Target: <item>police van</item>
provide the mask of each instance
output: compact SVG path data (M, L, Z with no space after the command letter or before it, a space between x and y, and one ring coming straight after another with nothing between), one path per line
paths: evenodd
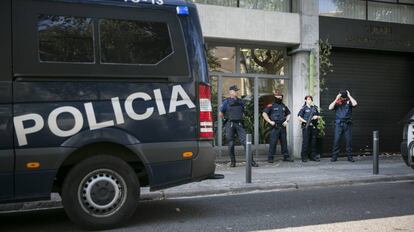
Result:
M407 166L408 166L414 169L414 107L406 116L402 121L404 123L403 136L403 140L401 144L401 152L403 159Z
M215 172L215 157L212 151L213 128L210 90L204 44L197 12L194 4L183 1L149 0L2 0L0 4L1 29L0 54L0 202L30 201L50 198L51 192L59 192L66 213L71 220L87 229L111 228L124 222L135 212L141 187L147 186L153 191L207 178Z

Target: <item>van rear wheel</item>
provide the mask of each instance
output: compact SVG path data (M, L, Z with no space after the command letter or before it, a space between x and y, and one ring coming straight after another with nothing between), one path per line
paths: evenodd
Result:
M62 189L62 202L65 210L68 216L73 222L86 229L93 230L114 228L124 223L132 216L136 209L138 203L140 191L138 179L133 169L123 160L113 156L107 155L98 155L84 160L72 168L66 177Z
M414 143L413 141L410 145L409 149L407 163L408 161L409 166L413 169L414 169Z

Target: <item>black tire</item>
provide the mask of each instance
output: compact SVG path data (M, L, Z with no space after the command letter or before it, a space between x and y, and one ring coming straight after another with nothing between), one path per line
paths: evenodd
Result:
M406 154L405 156L403 151L402 153L402 157L407 166L412 167L410 168L414 169L414 165L410 165L409 159L408 161L409 156L413 156L412 155L410 155L414 153L414 142L412 142L408 148L405 154Z
M408 156L407 156L403 154L401 155L403 160L407 166L410 166L408 162Z
M410 145L408 152L409 155L413 156L414 152L414 143L413 141ZM413 165L412 163L411 168L414 169L414 164ZM408 162L408 156L407 158L407 164Z
M99 155L85 159L72 168L66 177L62 187L62 202L67 215L74 223L85 229L90 230L111 229L119 226L126 222L135 213L139 199L140 190L139 181L134 171L126 162L119 158L108 155Z

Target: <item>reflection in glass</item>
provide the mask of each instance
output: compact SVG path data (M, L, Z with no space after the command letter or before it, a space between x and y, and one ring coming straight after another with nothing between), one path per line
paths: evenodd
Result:
M207 59L209 67L209 71L227 73L235 73L235 66L236 68L235 59L235 48L233 47L225 47L218 46L214 47L210 47L207 52Z
M256 9L272 11L289 12L290 12L290 1L292 0L187 0L196 3L215 5L225 6L236 7L251 9Z
M267 10L272 11L289 12L290 10L290 0L240 0L240 7L242 8L255 9Z
M319 0L319 3L320 15L326 16L337 17L356 19L365 19L366 17L366 3L365 1L357 0Z
M368 20L390 22L408 24L414 24L414 6L404 5L391 4L375 2L368 2Z
M104 63L142 64L155 64L157 63L167 56L172 53L172 48L167 23L119 20L109 19L102 19L99 24L101 48L101 61Z
M73 17L67 16L39 15L37 24L39 41L39 57L40 61L61 62L94 62L93 27L92 19L88 18Z
M399 0L399 3L413 4L414 6L414 0Z
M284 49L277 49L241 48L240 51L240 63L241 73L256 73L278 75L284 75L286 68L286 61L284 55Z
M186 0L188 1L196 3L206 4L213 5L228 6L233 7L237 7L237 0Z
M270 79L264 80L262 78L259 82L258 90L259 88L259 109L260 115L265 107L269 104L272 104L274 101L274 91L279 90L284 96L283 103L288 106L289 104L288 91L288 87L287 80L274 79ZM271 128L269 124L264 120L262 116L260 116L259 121L259 144L265 144L269 143L269 135Z

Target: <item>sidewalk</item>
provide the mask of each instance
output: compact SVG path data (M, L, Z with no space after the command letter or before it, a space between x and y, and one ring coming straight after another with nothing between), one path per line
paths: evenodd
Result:
M286 162L276 161L272 164L264 162L259 162L260 167L252 169L252 184L245 184L245 163L237 163L237 168L230 168L227 163L218 163L216 173L224 174L226 178L219 180L208 180L184 185L156 192L149 192L147 187L142 189L141 198L144 200L150 200L198 196L220 194L227 194L266 190L304 189L308 188L330 186L337 186L368 183L393 181L414 180L414 170L406 166L400 156L380 156L380 162L379 175L372 175L372 157L355 157L356 161L355 163L348 162L343 158L332 164L329 159L322 159L320 163L314 162L302 163L299 159L292 163ZM60 197L56 194L52 194L52 201L47 201L24 203L0 205L0 211L19 210L25 210L41 208L60 207Z

